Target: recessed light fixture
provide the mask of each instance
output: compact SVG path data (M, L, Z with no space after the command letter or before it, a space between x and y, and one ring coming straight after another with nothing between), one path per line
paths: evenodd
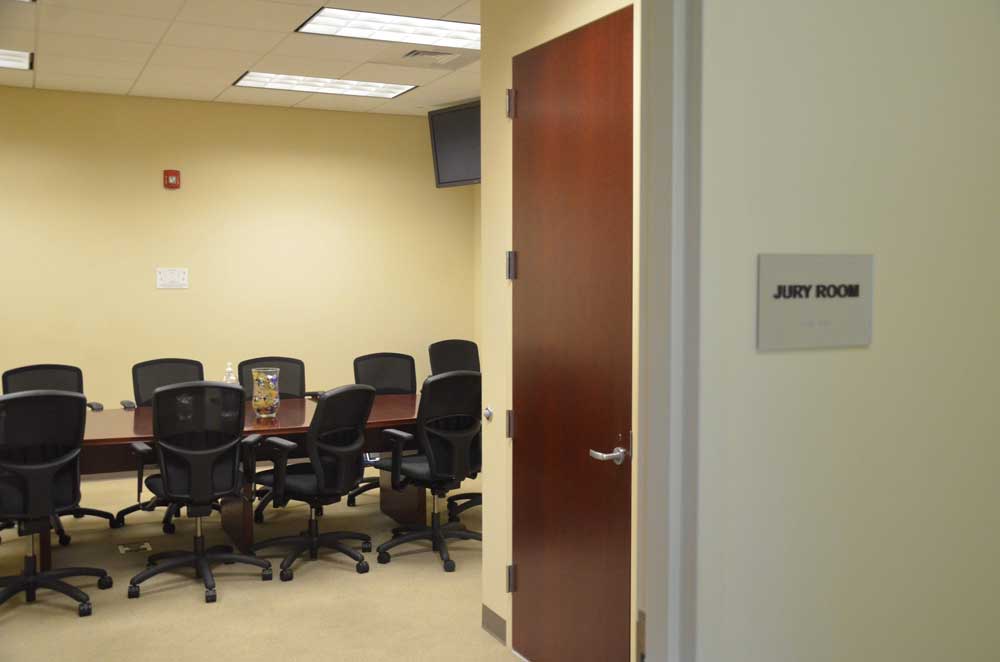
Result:
M298 32L357 38L479 50L481 46L481 26L477 24L329 8L323 8L297 30Z
M414 88L414 85L406 85L348 80L257 72L250 71L243 75L235 84L237 86L316 93L392 99Z
M0 68L23 70L30 70L32 67L32 53L22 51L4 50L0 49Z

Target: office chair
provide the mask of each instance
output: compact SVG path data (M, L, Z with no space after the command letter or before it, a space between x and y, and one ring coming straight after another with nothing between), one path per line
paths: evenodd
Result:
M53 364L39 364L12 369L4 372L1 379L4 394L38 390L56 390L84 394L82 369L74 366ZM77 519L87 516L99 517L108 520L110 528L120 528L115 515L109 512L85 507L78 507L68 513ZM71 537L66 534L58 517L52 520L61 546L70 545ZM98 402L87 402L86 406L91 410L97 412L103 411L103 405Z
M217 597L211 566L218 563L241 563L262 568L262 580L272 579L271 562L236 553L228 546L205 547L202 520L213 512L213 506L224 496L239 494L241 487L240 465L242 445L256 443L256 439L246 441L242 439L245 410L245 394L239 386L214 382L197 381L158 388L153 395L153 430L156 458L160 472L145 479L146 486L160 499L186 507L188 516L196 519L193 552L169 551L151 555L148 559L148 567L130 580L128 598L139 598L141 584L152 577L179 567L192 567L205 585L205 602L215 602ZM144 454L151 455L154 450L144 443Z
M481 373L469 371L454 371L426 378L422 389L415 434L391 429L383 431L383 436L393 447L391 460L379 460L376 466L382 470L391 471L393 489L400 490L412 485L430 490L433 496L431 527L401 527L393 530L393 538L378 547L378 563L385 564L391 561L389 550L399 545L420 540L430 540L434 550L439 551L445 572L453 572L456 564L450 558L447 545L449 539L482 540L480 533L467 530L452 521L442 526L437 508L437 500L460 486L463 480L477 475L481 467ZM420 455L403 456L403 449L415 439L421 451Z
M39 534L48 535L53 515L69 514L78 508L80 497L79 457L82 446L86 415L86 398L80 393L52 390L33 390L0 396L0 518L16 521L19 535L31 536L31 551L25 556L23 572L19 575L0 578L0 605L20 593L25 593L27 602L35 602L37 589L47 589L61 593L77 601L79 616L92 614L92 605L86 592L62 580L80 576L97 577L99 589L110 589L114 583L105 570L96 568L67 568L38 572L35 551Z
M412 394L416 392L415 362L412 356L396 353L376 353L359 357L354 360L355 383L368 385L374 387L377 395ZM347 505L355 508L357 496L379 487L379 477L363 477L358 487L348 494ZM364 467L375 466L379 458L377 453L365 453L364 460Z
M151 406L153 399L153 394L158 388L174 384L204 380L204 371L201 363L191 359L165 358L136 363L132 368L132 376L134 400L122 400L120 404L126 409L134 409L138 406ZM163 506L168 507L162 522L162 529L165 534L175 533L174 516L179 512L179 507L155 496L147 501L142 502L142 478L144 457L141 443L132 443L131 447L139 462L137 486L137 503L121 510L115 516L119 525L123 527L125 516L138 511L151 511Z
M252 369L269 367L279 369L279 398L284 399L318 397L322 391L306 391L304 362L296 358L276 357L262 357L245 360L239 363L237 371L239 382L243 388L248 402L252 400L253 394ZM254 513L255 523L262 523L265 509L273 500L272 490L268 488L256 489L254 494L259 500ZM289 457L305 457L304 453L296 448ZM272 459L264 456L260 459ZM268 452L265 448L264 453Z
M429 355L432 375L461 370L480 372L480 362L477 344L467 340L453 339L436 342L429 346ZM461 513L471 508L482 506L482 493L464 493L448 497L447 502L448 518L449 522L459 522Z
M302 501L310 505L310 517L307 531L297 536L285 536L253 544L254 551L277 546L291 546L281 564L280 579L287 582L293 578L292 564L307 550L311 559L316 559L321 546L347 555L356 562L356 571L362 574L368 572L369 567L362 554L344 545L345 539L362 541L362 551L371 552L371 537L365 534L350 532L319 533L318 520L322 506L336 503L358 485L363 475L362 451L365 440L365 429L375 396L375 389L365 385L350 385L329 391L319 397L318 404L305 439L305 446L310 462L287 466L287 455L296 445L286 440L273 437L266 439L278 452L274 470L257 473L254 481L270 486L273 490L275 506L283 506L290 500Z

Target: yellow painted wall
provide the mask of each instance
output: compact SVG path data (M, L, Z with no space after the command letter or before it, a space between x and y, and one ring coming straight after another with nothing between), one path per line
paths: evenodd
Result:
M308 388L319 389L353 382L352 359L363 353L390 350L414 354L420 380L428 373L427 344L442 338L473 335L473 286L474 190L469 188L436 189L426 118L271 108L0 88L0 261L5 285L0 292L0 370L35 362L67 362L83 367L88 395L109 405L131 396L130 366L137 361L166 355L201 359L209 379L221 379L227 361L271 354L294 355L306 361ZM157 266L190 268L190 290L155 290L154 271ZM182 170L182 190L163 190L160 171L169 167Z
M1000 83L1000 4L992 0L881 1L767 0L752 2L704 2L703 277L699 595L699 660L737 662L994 662L1000 658L1000 476L1000 408L997 286L1000 282ZM755 257L762 252L873 253L876 260L874 343L867 349L762 354L755 351Z
M620 0L484 0L482 4L483 45L482 74L483 140L482 229L481 350L484 374L484 403L500 413L485 427L483 481L489 495L483 514L483 600L485 605L507 620L509 643L511 619L510 597L506 592L506 567L511 559L511 442L505 438L503 413L511 404L512 316L511 286L505 279L505 251L510 250L512 239L512 124L505 116L505 91L512 83L512 58L516 55L631 4L639 4ZM639 34L637 25L635 39L638 46Z

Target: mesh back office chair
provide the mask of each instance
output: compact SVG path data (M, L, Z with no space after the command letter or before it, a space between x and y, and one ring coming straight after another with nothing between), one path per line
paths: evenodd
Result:
M246 443L242 438L245 410L245 392L237 385L200 381L158 388L153 395L153 431L157 461L160 471L144 480L147 486L158 498L187 507L187 516L195 518L196 528L193 552L171 551L151 555L148 560L149 567L132 578L128 590L128 598L139 598L141 584L152 577L175 568L192 567L205 584L205 602L215 602L217 596L211 565L219 563L242 563L262 568L262 580L271 580L271 563L251 556L234 553L231 547L219 546L206 549L202 528L202 519L211 514L217 501L224 496L238 494L241 488L240 462L242 446ZM143 454L152 455L152 449L146 444Z
M126 409L134 409L138 406L151 406L154 392L161 387L181 383L204 380L204 372L202 364L195 360L175 358L164 358L137 363L132 368L132 376L134 400L122 400L121 405ZM175 532L174 517L178 513L179 507L155 496L147 501L142 502L142 472L144 457L141 444L133 443L132 448L138 459L137 503L121 510L115 516L118 523L123 526L125 516L139 510L151 511L158 507L166 506L167 510L163 518L162 529L164 533L171 534Z
M461 370L480 372L480 363L477 343L468 340L452 339L437 342L429 346L429 355L432 375ZM448 518L450 522L459 522L460 514L474 507L482 506L482 494L471 492L450 496L447 500Z
M469 371L454 371L427 378L422 388L415 434L390 429L383 432L385 439L393 445L391 460L380 460L376 465L379 469L391 472L394 489L401 490L409 484L429 489L433 494L432 526L416 528L403 527L393 530L393 538L378 547L378 563L385 564L391 561L389 550L399 545L420 540L430 540L434 550L439 552L445 572L455 571L455 562L449 558L447 539L482 540L480 533L467 530L453 521L441 526L436 500L460 486L463 480L476 476L481 468L482 455L480 410L481 406L481 373ZM403 448L415 439L422 452L418 455L403 456Z
M305 370L304 362L294 358L273 356L271 357L261 357L245 360L239 363L237 371L239 381L244 390L247 401L252 401L253 393L252 370L259 368L279 368L279 398L284 399L311 397L319 397L321 391L306 391ZM259 500L254 513L254 522L263 523L265 509L273 500L272 490L266 487L255 491L255 495ZM273 459L273 454L266 448L261 459ZM291 453L291 457L305 457L297 448ZM300 440L294 437L295 442Z
M25 593L27 602L34 602L39 588L59 592L77 601L79 616L90 616L92 607L88 594L61 580L77 576L97 577L99 589L109 589L113 582L105 570L94 568L66 568L38 573L35 552L38 534L48 535L52 515L67 514L78 508L80 496L79 456L82 445L86 414L86 398L80 393L51 390L32 390L0 397L0 518L17 522L19 535L31 535L31 551L25 557L23 571L20 575L0 578L0 604L21 593Z
M319 533L318 520L322 506L335 503L358 486L364 471L362 458L366 424L374 401L375 389L365 385L350 385L329 391L319 397L318 404L305 439L305 449L310 462L287 466L287 454L296 445L281 438L269 438L265 441L279 451L274 470L257 473L255 481L273 487L276 505L283 506L290 499L304 502L310 505L309 529L298 536L287 536L263 541L253 546L254 551L276 546L291 546L281 565L280 578L284 582L293 579L291 566L307 550L313 560L317 557L320 546L333 549L355 560L357 573L367 573L369 567L362 554L343 545L344 540L362 541L362 551L371 551L371 537L365 534L351 532Z
M82 369L74 366L54 364L39 364L12 369L3 373L2 378L3 393L8 394L36 390L56 390L84 394ZM77 518L88 516L100 517L108 520L110 528L118 528L119 524L112 513L91 508L77 507L68 513ZM59 543L64 546L70 544L71 537L66 534L58 518L53 518L53 525L58 535ZM103 404L96 402L88 402L87 407L96 412L103 411Z
M415 361L411 355L385 352L366 355L354 359L355 383L374 387L377 395L408 394L416 393ZM362 479L358 487L349 493L347 503L348 507L355 507L357 496L379 487L379 477L374 476ZM374 466L379 459L377 454L365 454L365 466Z

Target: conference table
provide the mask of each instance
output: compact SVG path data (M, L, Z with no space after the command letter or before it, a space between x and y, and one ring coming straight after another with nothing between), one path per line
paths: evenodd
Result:
M127 448L133 441L153 442L152 407L139 407L133 410L109 409L98 412L88 411L82 452L85 457L89 451L118 447ZM365 452L390 452L392 447L384 442L381 431L388 428L408 428L416 422L418 398L415 394L376 396L366 427ZM317 402L311 398L281 399L277 416L267 419L257 418L248 402L243 433L285 437L298 442L308 430ZM380 472L380 509L402 525L424 525L426 521L426 498L424 489L409 487L401 492L393 491L389 472ZM238 548L246 553L253 542L253 508L251 486L247 484L241 494L222 499L222 526ZM41 564L43 568L51 567L51 536L41 536ZM130 492L123 491L123 507Z

